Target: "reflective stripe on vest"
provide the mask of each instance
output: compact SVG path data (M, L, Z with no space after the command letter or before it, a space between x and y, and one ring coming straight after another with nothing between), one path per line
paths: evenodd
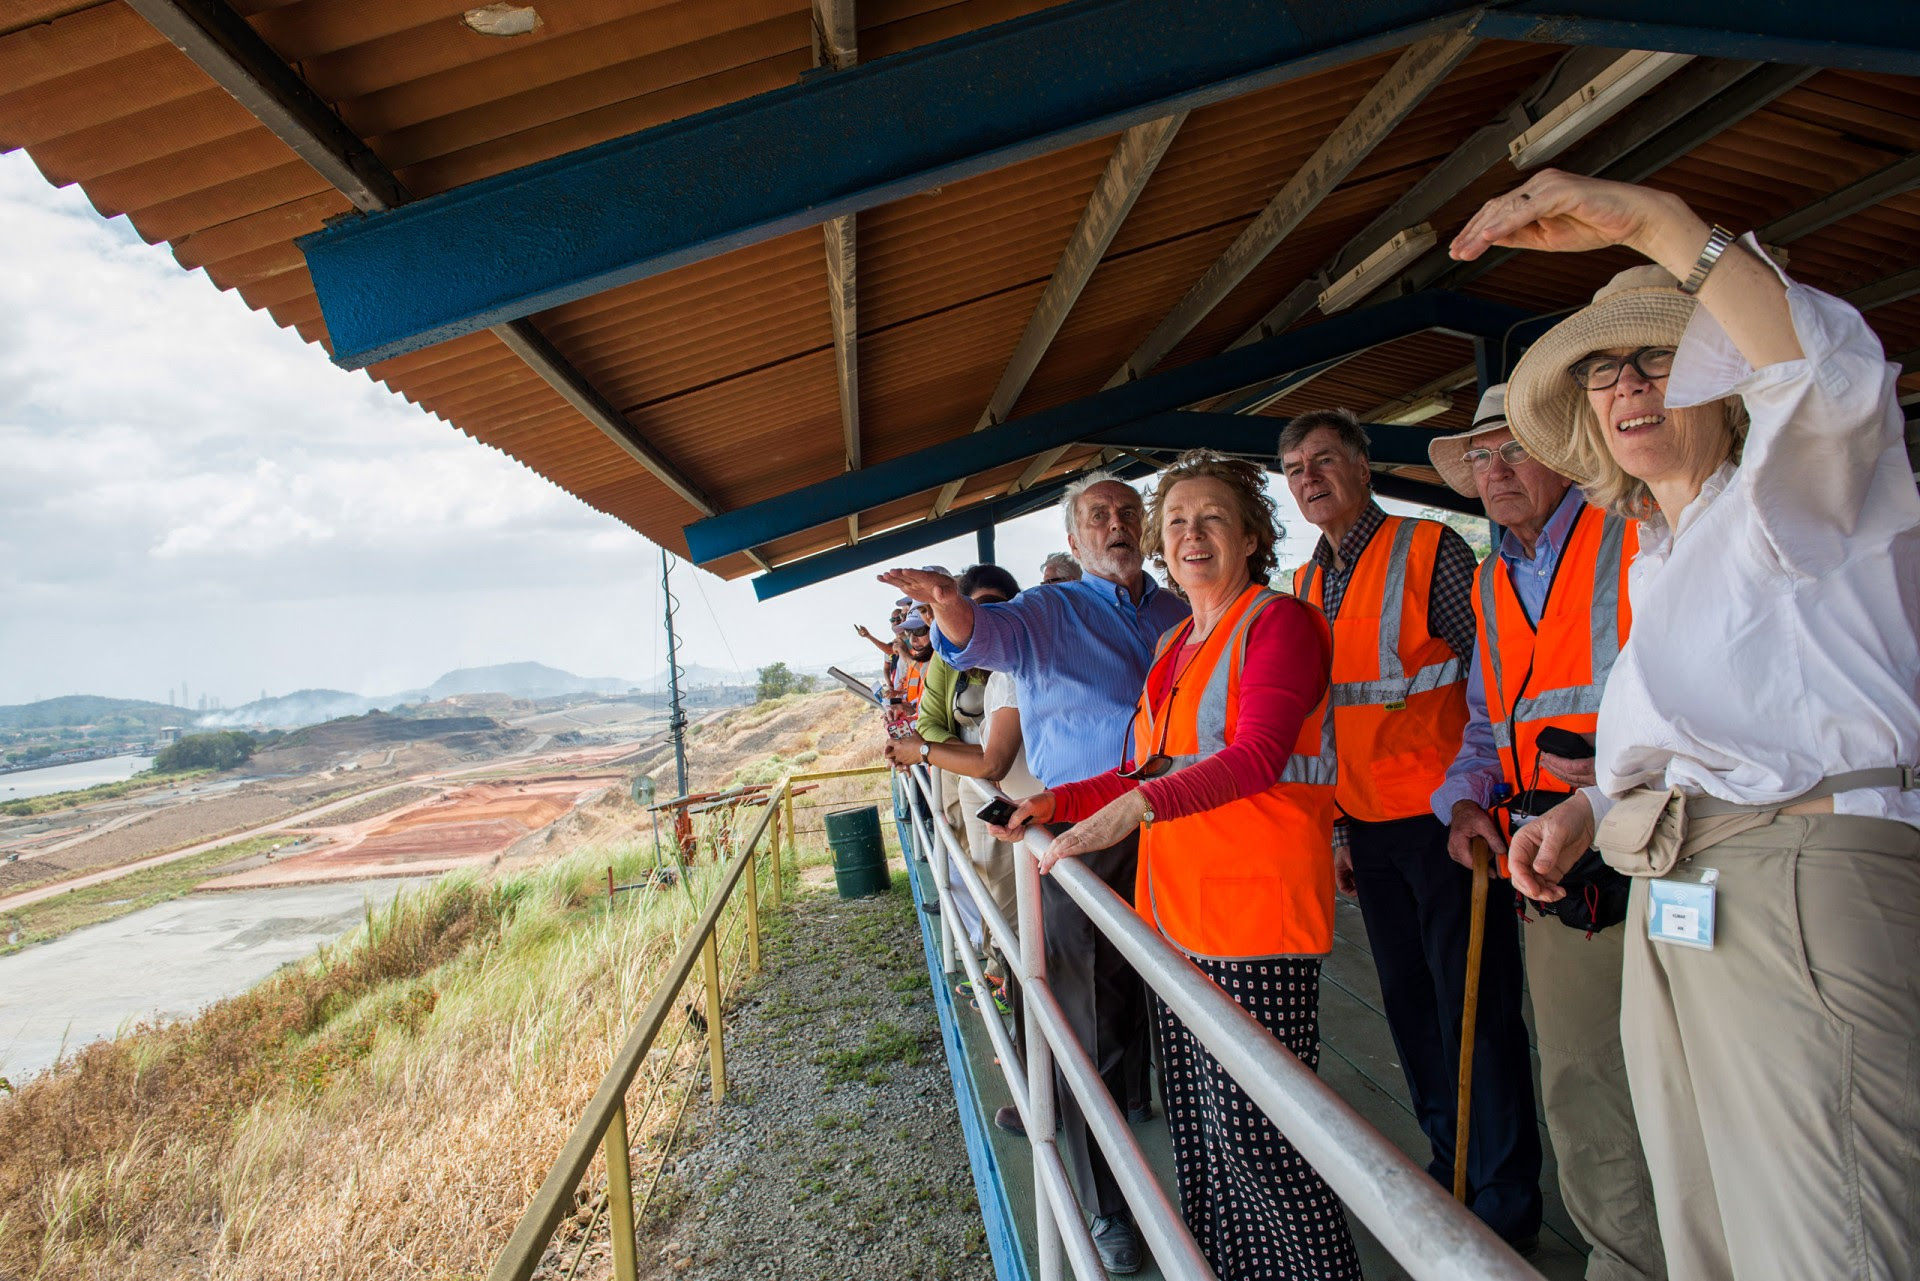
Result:
M1332 737L1339 755L1336 783L1340 808L1352 818L1379 823L1424 813L1458 747L1467 718L1465 693L1467 666L1444 637L1431 631L1432 581L1445 529L1434 522L1389 516L1355 559L1333 627ZM1326 593L1320 565L1311 561L1296 573L1296 590L1308 603L1319 604Z
M1246 637L1253 622L1281 595L1264 589L1259 598L1241 614L1227 640L1224 652L1227 661L1216 664L1203 690L1196 716L1196 737L1200 753L1171 755L1169 774L1188 767L1227 746L1230 673L1244 664ZM1337 778L1337 760L1334 745L1330 706L1321 712L1320 748L1316 755L1290 754L1279 781L1332 786ZM1161 640L1150 667L1158 665L1175 639L1191 634L1185 624L1168 632ZM1135 743L1136 764L1152 753L1151 746ZM1149 724L1153 719L1151 707L1147 707ZM1143 702L1150 696L1143 692Z
M1256 792L1195 813L1163 818L1141 829L1134 898L1135 910L1190 956L1222 959L1322 955L1331 950L1334 897L1331 834L1336 810L1330 778L1319 786L1281 779ZM1281 597L1263 586L1249 585L1228 609L1211 636L1182 655L1179 644L1191 635L1190 625L1174 629L1162 639L1133 723L1137 757L1164 752L1179 770L1226 749L1236 735L1248 637L1254 620ZM1323 696L1295 733L1293 749L1319 752L1331 709ZM1319 757L1295 754L1288 766L1310 771ZM1317 613L1307 620L1327 642L1331 629ZM1305 602L1284 602L1289 611Z
M1410 696L1464 681L1464 668L1457 656L1419 669L1409 678L1404 671L1400 652L1402 612L1397 605L1405 596L1407 568L1417 524L1411 520L1400 521L1390 550L1378 638L1379 678L1371 681L1335 683L1331 690L1331 700L1334 706L1389 706L1405 702ZM1318 564L1311 562L1300 595L1305 599L1311 591Z
M1488 693L1489 718L1496 748L1507 749L1514 745L1513 724L1577 715L1597 715L1610 672L1621 648L1619 594L1626 521L1616 515L1605 515L1592 576L1592 595L1589 624L1591 654L1588 683L1551 689L1517 699L1509 715L1493 716L1496 699L1504 707L1505 694L1496 595L1496 576L1505 566L1497 554L1489 556L1479 569L1477 589L1492 683ZM1571 544L1578 524L1568 535Z

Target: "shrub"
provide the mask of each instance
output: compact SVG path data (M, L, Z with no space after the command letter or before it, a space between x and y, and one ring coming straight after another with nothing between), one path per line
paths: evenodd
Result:
M155 757L152 769L156 772L171 772L194 769L231 769L245 762L253 754L255 743L251 735L241 731L220 731L186 736L165 748Z

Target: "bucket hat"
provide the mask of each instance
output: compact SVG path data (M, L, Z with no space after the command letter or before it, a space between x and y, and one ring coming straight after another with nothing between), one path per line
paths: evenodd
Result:
M1528 350L1512 373L1506 399L1511 429L1533 457L1586 488L1603 480L1591 462L1581 463L1580 425L1587 394L1571 377L1570 366L1599 350L1653 346L1678 347L1698 301L1680 290L1676 278L1659 266L1644 265L1620 272L1594 295L1591 304L1554 327Z
M1474 436L1509 426L1505 407L1508 385L1503 383L1491 387L1481 396L1471 426L1463 432L1436 438L1429 443L1428 452L1433 467L1450 487L1464 496L1477 497L1478 493L1471 467L1463 458Z

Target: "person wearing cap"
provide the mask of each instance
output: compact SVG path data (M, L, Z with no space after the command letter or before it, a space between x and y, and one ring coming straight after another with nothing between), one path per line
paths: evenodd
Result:
M1466 684L1474 647L1473 554L1459 534L1437 521L1388 516L1372 499L1367 434L1346 410L1322 410L1296 417L1281 432L1278 450L1288 485L1302 514L1323 533L1308 563L1295 572L1294 593L1325 611L1334 631L1331 726L1338 760L1335 872L1341 891L1358 898L1382 991L1382 1002L1415 1115L1430 1144L1429 1173L1450 1187L1455 1156L1459 1065L1474 877L1448 857L1448 828L1430 813L1431 798L1460 747L1467 718ZM1483 918L1484 949L1475 1030L1467 1173L1469 1207L1495 1232L1524 1252L1537 1246L1543 1208L1539 1180L1542 1160L1522 999L1520 947L1511 886L1498 879L1489 885Z
M1499 546L1480 566L1475 584L1476 655L1467 686L1468 719L1461 747L1431 803L1435 817L1449 824L1449 854L1471 867L1470 840L1481 836L1497 856L1507 851L1507 827L1489 811L1502 811L1519 826L1569 798L1574 787L1593 782L1592 760L1559 755L1541 742L1544 730L1556 729L1591 743L1605 679L1632 624L1624 577L1638 542L1633 523L1588 504L1581 489L1528 455L1508 426L1505 384L1487 389L1468 431L1429 442L1432 465L1456 492L1480 499L1489 519L1505 530ZM1547 906L1522 931L1539 1058L1542 1105L1568 1213L1591 1247L1585 1270L1587 1281L1645 1281L1666 1276L1649 1180L1626 1080L1619 1031L1625 880L1591 855L1581 893Z
M1030 768L1045 788L1092 777L1122 764L1139 694L1160 636L1191 613L1187 605L1143 570L1144 502L1130 485L1095 471L1069 485L1060 504L1070 547L1085 577L1024 594L1005 604L974 605L947 575L894 569L879 577L932 609L938 628L937 649L952 664L1009 673L1014 678ZM1149 1041L1148 1007L1140 980L1111 941L1051 878L1041 878L1048 982L1077 1038L1118 1105L1144 1118ZM1062 1148L1074 1177L1080 1205L1093 1214L1093 1242L1109 1272L1132 1272L1142 1265L1137 1230L1106 1159L1090 1140L1084 1113L1056 1070ZM1131 904L1139 848L1136 832L1083 856L1082 864Z
M1705 222L1675 195L1548 170L1482 208L1452 243L1454 257L1471 260L1495 245L1558 252L1626 246L1654 264L1622 272L1527 351L1509 385L1513 430L1533 456L1574 479L1598 505L1640 521L1640 550L1628 573L1634 627L1611 672L1597 719L1597 783L1513 834L1509 862L1520 889L1544 901L1592 844L1632 879L1623 973L1622 1039L1670 1272L1677 1277L1912 1277L1916 1271L1920 1031L1920 799L1912 767L1920 758L1920 505L1905 448L1894 366L1856 308L1784 276L1751 239Z

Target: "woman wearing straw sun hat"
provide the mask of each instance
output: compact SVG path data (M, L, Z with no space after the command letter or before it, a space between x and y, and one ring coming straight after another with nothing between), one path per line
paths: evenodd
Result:
M1641 521L1639 554L1628 575L1634 627L1611 672L1598 719L1597 784L1515 833L1509 856L1516 887L1536 900L1559 897L1558 879L1596 840L1610 863L1634 876L1623 975L1621 1038L1672 1276L1911 1277L1920 1200L1920 984L1920 799L1911 768L1920 758L1920 503L1904 448L1893 367L1856 309L1781 275L1751 240L1702 222L1677 196L1545 170L1516 191L1486 204L1452 243L1455 258L1473 259L1495 245L1560 252L1627 245L1654 263L1622 272L1526 353L1508 388L1512 429L1530 453L1575 480L1595 503Z

